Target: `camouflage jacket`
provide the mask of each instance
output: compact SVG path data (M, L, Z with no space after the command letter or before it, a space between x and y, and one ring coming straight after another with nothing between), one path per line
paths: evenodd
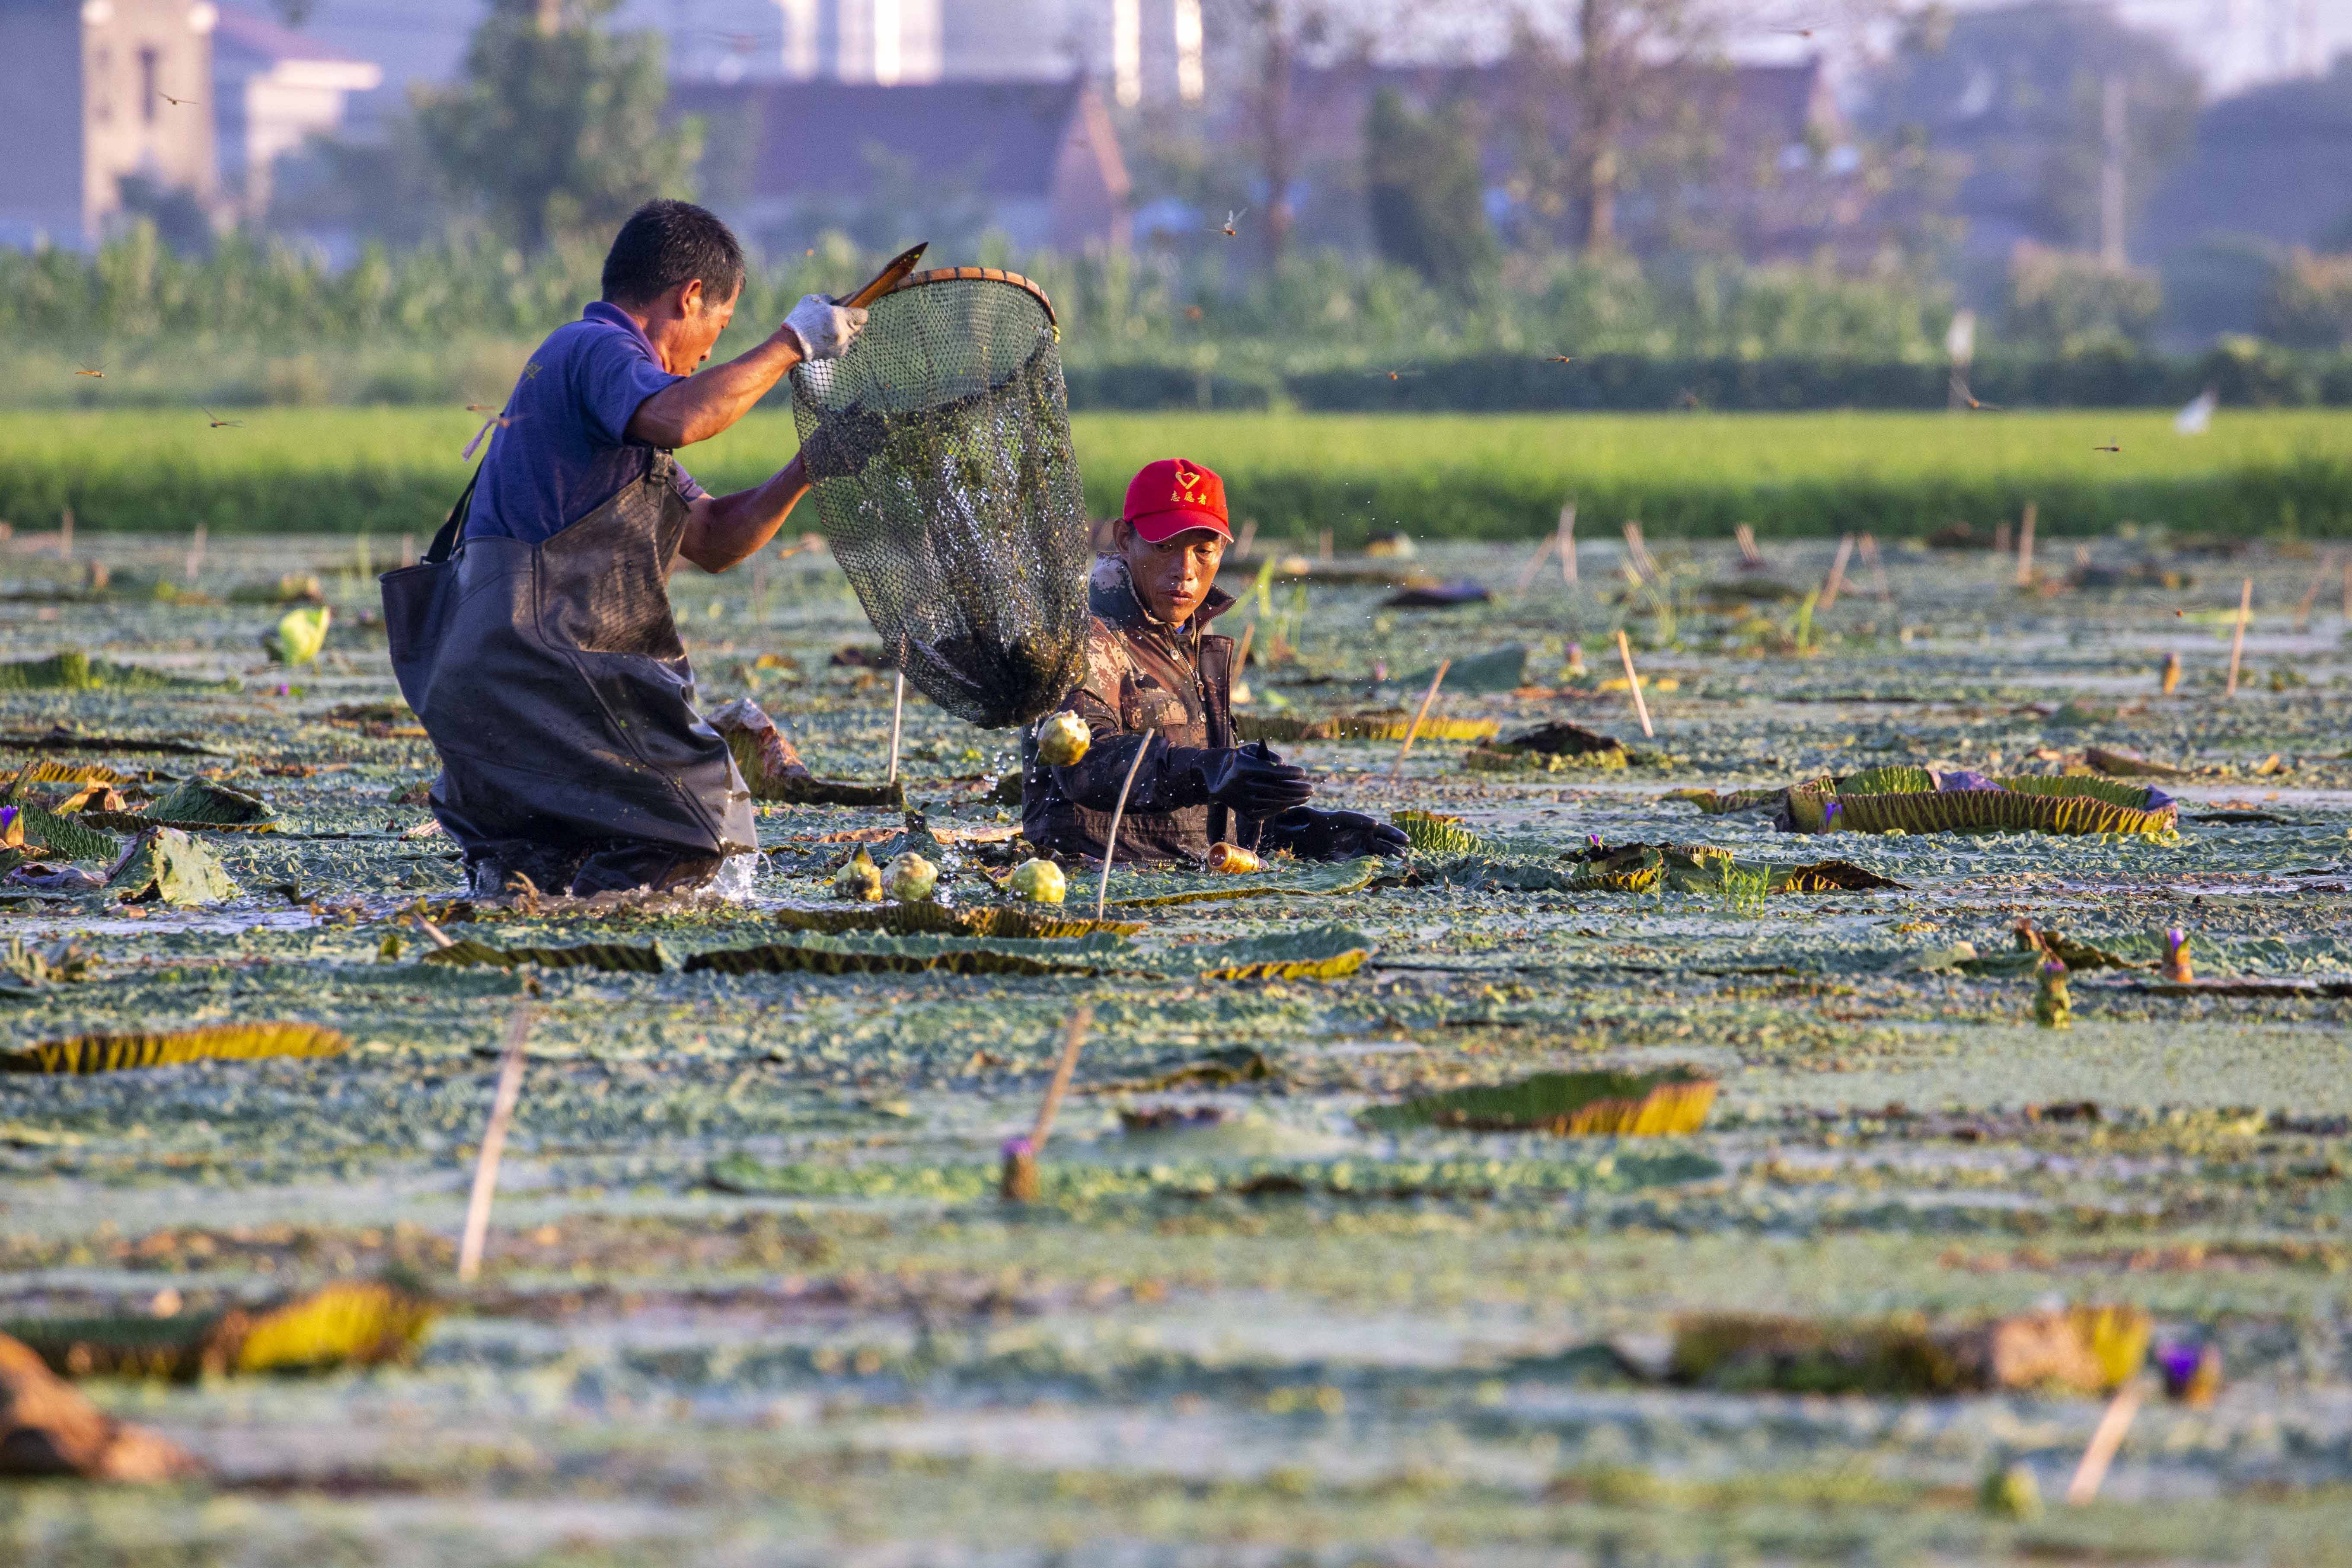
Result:
M1188 751L1235 744L1231 711L1232 638L1206 632L1206 626L1235 602L1214 587L1189 625L1178 628L1154 620L1143 607L1122 561L1108 555L1098 558L1089 583L1090 625L1086 673L1060 707L1086 721L1094 740L1085 758L1070 767L1048 767L1037 755L1034 726L1024 741L1023 832L1033 846L1069 857L1101 858L1113 808L1138 747L1159 738L1134 780L1119 830L1119 860L1166 860L1203 857L1212 844L1255 825L1233 821L1225 806L1211 802L1187 762Z

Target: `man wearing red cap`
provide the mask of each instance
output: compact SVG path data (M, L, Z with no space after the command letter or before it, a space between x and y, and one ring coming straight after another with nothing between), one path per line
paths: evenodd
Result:
M1307 808L1313 789L1303 770L1286 763L1261 742L1236 746L1231 710L1233 640L1207 629L1235 601L1213 584L1231 534L1223 482L1212 470L1178 458L1147 464L1129 485L1113 550L1098 558L1089 584L1090 630L1087 675L1061 706L1087 723L1093 743L1078 763L1056 767L1038 757L1034 728L1024 743L1024 836L1039 849L1100 858L1120 786L1144 747L1118 831L1121 860L1201 858L1218 840L1316 859L1404 852L1403 834L1359 813Z

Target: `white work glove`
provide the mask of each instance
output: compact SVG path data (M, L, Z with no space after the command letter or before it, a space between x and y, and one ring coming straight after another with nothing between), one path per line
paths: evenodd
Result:
M863 307L843 307L828 297L814 294L802 298L786 317L785 323L801 342L804 360L815 361L837 358L846 352L867 322L868 311Z

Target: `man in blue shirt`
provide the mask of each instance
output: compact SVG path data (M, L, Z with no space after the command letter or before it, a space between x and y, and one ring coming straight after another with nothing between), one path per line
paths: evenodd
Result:
M678 558L718 574L763 549L814 480L856 474L873 437L856 427L820 426L789 464L762 484L728 496L709 496L675 464L671 449L716 436L738 421L799 362L841 355L862 330L866 313L817 295L803 298L772 335L739 358L696 374L731 319L745 274L741 248L720 219L690 203L659 200L643 207L623 226L604 266L603 297L532 353L498 421L482 467L425 562L383 579L394 670L444 762L430 803L463 851L475 890L494 896L521 885L577 894L689 888L709 880L727 856L757 849L748 793L722 740L694 711L693 675L673 622L665 585Z

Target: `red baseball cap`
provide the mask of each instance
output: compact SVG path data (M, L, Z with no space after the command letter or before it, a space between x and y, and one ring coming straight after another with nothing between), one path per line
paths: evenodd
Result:
M1188 530L1207 529L1228 540L1232 538L1223 481L1216 473L1182 458L1156 460L1145 466L1129 483L1122 516L1144 540L1160 544Z

